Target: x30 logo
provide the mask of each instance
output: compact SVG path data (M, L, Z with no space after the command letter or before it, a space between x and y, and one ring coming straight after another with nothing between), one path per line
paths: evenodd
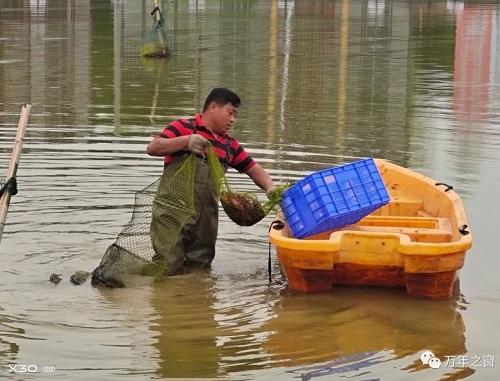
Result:
M10 373L34 373L38 372L38 366L34 364L8 364L7 367L9 368L8 371Z

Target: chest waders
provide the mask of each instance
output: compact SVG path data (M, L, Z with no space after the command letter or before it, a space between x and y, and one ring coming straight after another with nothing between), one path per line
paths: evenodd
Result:
M153 206L151 226L151 237L154 250L156 255L152 259L168 268L168 275L181 274L187 271L189 267L209 267L215 255L215 247L218 230L218 198L210 168L206 160L196 157L195 161L194 188L193 192L195 213L184 226L177 237L168 237L163 228L165 219L170 217L165 215L166 211ZM165 181L179 169L188 157L187 155L165 166L161 180L157 197L168 198L170 196L161 193L161 181ZM171 243L172 239L176 239L176 243ZM169 250L160 250L168 246Z

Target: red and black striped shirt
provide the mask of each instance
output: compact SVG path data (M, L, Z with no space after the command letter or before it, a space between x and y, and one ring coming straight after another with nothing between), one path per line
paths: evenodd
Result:
M215 134L205 126L200 114L196 114L194 118L186 119L179 119L169 124L160 135L165 138L172 138L189 135L196 133L209 140L218 156L221 163L225 167L230 166L241 172L246 172L256 164L252 157L247 153L237 140L228 134L223 135ZM187 150L181 150L173 154L165 156L164 161L165 165L169 164L177 157L191 153Z

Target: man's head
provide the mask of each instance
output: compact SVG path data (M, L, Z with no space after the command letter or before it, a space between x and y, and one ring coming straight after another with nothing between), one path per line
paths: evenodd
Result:
M213 132L224 135L232 125L236 119L237 113L237 109L240 105L241 101L238 95L229 89L221 87L212 89L205 102L203 109L203 119L209 129L210 128Z

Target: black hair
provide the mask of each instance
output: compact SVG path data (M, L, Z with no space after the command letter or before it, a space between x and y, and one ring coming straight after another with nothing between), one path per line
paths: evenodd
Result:
M209 105L213 102L215 102L219 105L223 106L230 103L236 108L240 106L241 101L238 95L234 92L227 88L222 87L212 89L206 99L205 103L203 107L203 113L207 110Z

